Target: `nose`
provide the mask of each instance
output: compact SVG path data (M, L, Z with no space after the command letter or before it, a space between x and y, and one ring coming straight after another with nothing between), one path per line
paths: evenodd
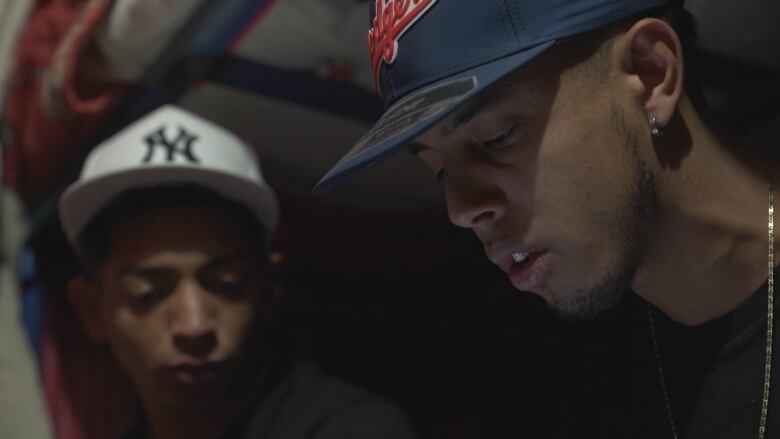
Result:
M457 226L468 228L476 228L487 225L496 221L504 215L506 208L506 195L492 179L489 173L481 176L474 172L448 172L445 181L446 202L450 221Z
M173 306L170 331L172 335L174 346L182 352L195 357L205 357L217 346L217 337L215 320L206 302L203 292L196 286L184 282L177 291Z

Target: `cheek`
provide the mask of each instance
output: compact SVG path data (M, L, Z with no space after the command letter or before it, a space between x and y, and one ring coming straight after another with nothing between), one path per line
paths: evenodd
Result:
M161 355L164 350L161 345L167 340L162 331L159 317L154 314L140 316L123 307L108 315L109 321L109 343L114 354L125 369L132 375L142 373L154 367L162 360Z
M229 303L221 305L220 317L222 333L221 337L224 342L235 347L243 343L250 334L256 319L257 315L254 304L241 302L242 303Z
M631 205L631 193L634 182L633 160L626 142L614 128L607 125L603 119L609 118L605 115L600 118L594 117L583 118L581 122L569 124L568 129L556 128L543 140L545 144L540 151L534 202L542 223L553 226L562 237L596 247L603 245L603 241L620 228L621 220Z

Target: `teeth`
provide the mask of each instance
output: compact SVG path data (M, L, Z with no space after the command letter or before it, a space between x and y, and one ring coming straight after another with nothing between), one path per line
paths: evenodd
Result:
M512 258L516 264L524 261L528 256L528 253L517 252L513 252L515 253L512 253Z

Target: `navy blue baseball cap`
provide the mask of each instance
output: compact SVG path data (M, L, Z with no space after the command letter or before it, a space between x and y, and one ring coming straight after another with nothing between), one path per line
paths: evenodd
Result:
M436 123L472 97L533 59L562 39L596 29L651 9L667 5L675 0L514 0L492 1L468 0L370 0L369 51L376 89L388 108L380 119L320 181L315 188L315 192L325 190L402 149L406 143Z

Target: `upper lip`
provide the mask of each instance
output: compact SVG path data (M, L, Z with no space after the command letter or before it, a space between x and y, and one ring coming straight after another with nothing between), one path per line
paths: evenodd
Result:
M530 244L525 244L519 245L500 242L492 242L490 243L485 243L484 246L485 252L488 258L496 265L500 267L503 272L508 273L514 263L512 256L512 254L517 252L527 254L537 252L542 250L541 246Z

